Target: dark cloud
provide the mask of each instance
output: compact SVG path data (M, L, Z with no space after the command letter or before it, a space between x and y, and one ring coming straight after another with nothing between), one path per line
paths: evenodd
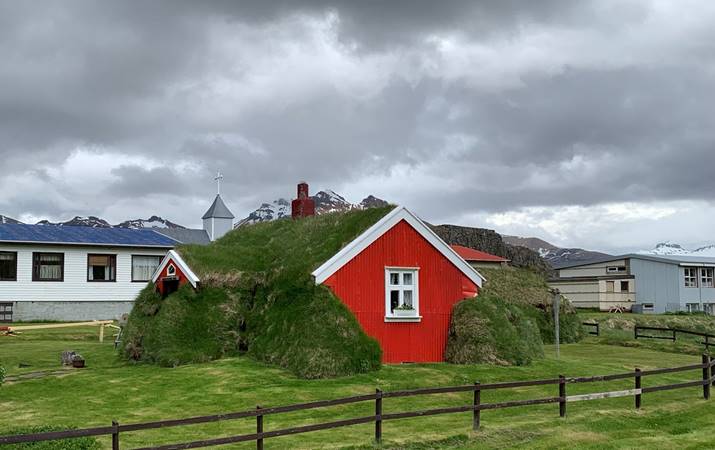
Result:
M227 173L224 191L242 213L260 201L290 195L295 179L309 179L314 186L354 191L357 198L373 193L412 205L430 205L431 218L453 217L455 208L487 213L533 206L594 205L610 202L712 200L715 188L709 169L715 143L713 128L715 12L707 2L680 7L680 3L539 1L364 2L307 0L298 2L223 1L22 3L0 1L0 157L3 163L0 186L8 193L0 203L5 215L109 214L118 219L133 215L132 199L151 209L149 198L161 198L164 205L186 202L201 206L213 191L212 175L218 168ZM43 181L54 193L43 197L17 186L38 170L49 174ZM83 183L95 173L106 174L101 191L90 194ZM184 208L173 218L190 223L202 212Z

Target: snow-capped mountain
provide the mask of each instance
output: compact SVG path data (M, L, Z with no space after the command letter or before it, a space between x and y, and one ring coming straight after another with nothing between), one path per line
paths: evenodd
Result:
M67 221L61 222L52 222L48 220L42 220L36 223L40 225L71 226L82 226L106 228L132 228L136 229L143 228L186 228L156 215L152 215L149 219L132 219L124 221L116 225L112 225L105 220L95 216L91 216L85 217L81 216L77 216ZM21 223L17 221L11 222L15 219L11 219L7 222L0 221L0 223ZM6 216L0 216L1 218Z
M81 217L83 216L76 216L68 221L62 222L51 222L47 220L42 220L36 223L39 225L44 225L67 226L82 226L102 228L111 228L112 226L106 221L102 219L95 216Z
M690 250L683 247L679 244L670 242L664 242L656 245L653 249L640 251L636 253L643 254L666 256L692 256L711 257L715 256L715 245L709 245Z
M605 253L577 248L561 248L541 239L533 237L526 238L515 236L507 236L502 236L505 243L516 246L526 247L536 252L553 267L557 268L572 264L590 262L610 255Z
M9 216L0 215L0 224L18 224L23 223L15 219L8 217Z
M367 197L357 204L351 203L342 196L331 190L325 190L317 193L311 197L315 203L316 215L334 212L342 212L354 209L362 209L385 206L389 203L372 195ZM289 217L291 216L291 206L289 201L282 198L269 203L263 203L260 207L238 222L233 226L236 228L245 225L276 220Z
M179 228L181 229L186 228L161 217L154 215L147 219L139 219L127 220L116 225L113 227L124 228L131 228L135 229L146 228Z
M257 209L251 213L246 217L235 224L234 229L244 225L270 221L290 217L291 213L291 204L285 199L281 198L269 203L264 203Z

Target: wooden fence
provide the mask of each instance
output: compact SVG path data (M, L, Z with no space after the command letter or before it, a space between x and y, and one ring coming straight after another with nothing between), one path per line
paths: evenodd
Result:
M393 420L446 414L472 412L472 428L479 431L482 411L497 409L558 403L560 417L565 417L568 403L572 402L621 397L634 396L634 408L641 408L643 394L661 391L701 386L704 399L709 399L711 386L715 384L715 360L706 355L702 355L702 363L679 367L647 370L636 369L632 372L598 376L568 378L562 375L557 378L484 384L476 383L468 385L384 392L379 389L370 394L275 407L265 408L259 406L252 410L171 420L132 424L120 424L115 421L111 426L11 436L0 436L0 445L43 441L94 436L112 436L112 449L120 449L120 433L249 418L255 418L256 433L142 448L142 450L174 450L207 447L242 442L255 441L257 449L263 449L265 439L361 424L374 423L374 440L380 442L383 435L383 422ZM268 431L264 429L263 417L277 414L365 402L374 402L374 414L360 417ZM472 401L469 405L393 413L383 413L383 403L385 399L461 392L473 392ZM552 397L509 401L494 403L482 403L481 392L543 385L553 385L557 387ZM630 379L634 380L633 389L620 390L567 396L567 385L574 384ZM642 377L697 370L702 369L702 377L696 380L673 384L642 387Z
M708 351L710 346L715 346L715 335L711 334L692 331L675 328L656 327L648 326L642 326L636 325L634 328L634 338L637 339L641 338L670 340L675 342L678 333L687 335L696 336L704 338L702 343ZM670 335L665 336L663 335L647 335L639 334L639 331L651 331L666 332Z

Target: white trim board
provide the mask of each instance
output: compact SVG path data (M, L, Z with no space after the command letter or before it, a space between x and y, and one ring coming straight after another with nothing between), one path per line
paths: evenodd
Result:
M168 252L157 268L152 278L152 282L155 283L166 264L169 260L173 260L173 261L185 275L193 287L196 288L200 280L196 275L189 267L180 255L174 250L169 250Z
M422 221L403 206L398 206L355 239L311 273L315 278L316 284L321 284L370 245L400 222L404 220L466 276L480 288L486 279L460 256Z

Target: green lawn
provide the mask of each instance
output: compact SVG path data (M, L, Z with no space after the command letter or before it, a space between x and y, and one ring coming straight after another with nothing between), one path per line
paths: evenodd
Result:
M442 364L386 366L378 372L328 380L301 380L282 370L267 367L246 358L233 358L209 363L169 368L126 364L115 357L110 338L102 344L97 343L97 328L89 328L29 332L17 337L0 337L0 358L11 376L34 371L58 369L60 351L71 349L84 354L88 368L68 371L66 375L8 383L0 387L0 435L19 427L35 425L90 426L108 425L113 419L126 423L244 410L260 405L267 407L374 392L375 387L387 390L434 386L553 377L558 375L581 376L631 371L636 366L644 369L698 363L697 356L598 344L591 338L580 344L562 345L560 361L554 358L554 346L547 346L547 357L527 367L457 366ZM482 412L482 431L472 434L470 413L407 419L383 423L384 448L503 448L519 446L534 448L712 448L715 444L715 400L703 401L700 387L644 395L642 411L635 411L630 397L568 404L568 417L559 420L557 404ZM162 444L254 432L254 420L238 420L219 423L122 434L122 443L129 448L145 445ZM266 448L372 448L372 424L266 440ZM372 414L374 405L370 402L267 417L264 424L267 430ZM448 395L385 399L384 412L391 412L468 404L471 394ZM483 393L483 402L557 396L556 385ZM627 381L569 386L569 394L631 388L632 381ZM644 386L699 379L699 370L685 373L645 378ZM250 443L230 448L255 448ZM102 446L109 447L109 439L101 439ZM21 362L31 367L18 368Z

